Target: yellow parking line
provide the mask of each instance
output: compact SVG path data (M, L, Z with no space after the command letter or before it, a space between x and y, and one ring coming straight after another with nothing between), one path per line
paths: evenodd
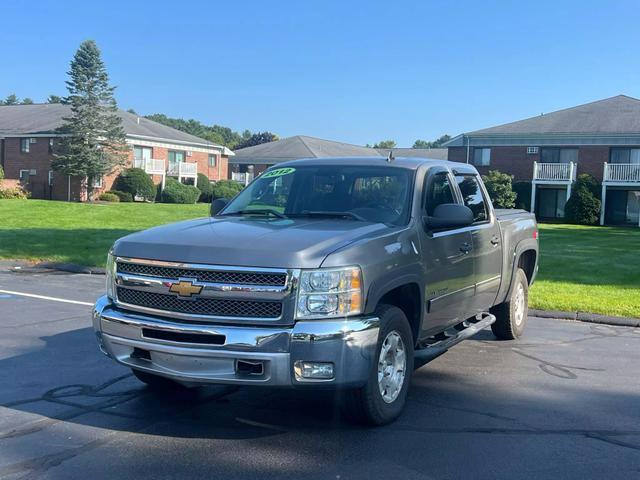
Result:
M40 295L28 293L5 290L0 289L0 293L4 293L7 294L27 297L45 300L74 304L88 306L93 306L93 303L79 301L47 296Z

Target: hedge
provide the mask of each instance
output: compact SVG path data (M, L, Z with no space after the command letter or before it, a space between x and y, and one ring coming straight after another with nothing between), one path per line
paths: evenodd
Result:
M190 204L196 203L201 193L199 189L191 185L186 185L172 178L167 178L164 190L162 191L161 198L163 203Z
M238 182L233 180L219 180L213 184L212 191L212 195L213 199L222 198L230 199L242 190L244 186Z
M115 194L110 192L105 192L101 194L100 194L98 198L100 201L111 202L120 202L120 198Z
M131 194L132 198L141 197L147 200L152 200L155 196L156 188L150 176L143 170L139 168L131 168L126 170L125 170L119 175L114 184L114 189L118 191L126 192Z
M107 192L106 192L117 196L118 197L120 202L133 202L133 197L130 192L126 192L115 190L111 190Z
M213 188L209 179L207 176L201 173L198 173L197 178L197 187L201 193L199 200L201 202L211 202L212 198L212 194Z

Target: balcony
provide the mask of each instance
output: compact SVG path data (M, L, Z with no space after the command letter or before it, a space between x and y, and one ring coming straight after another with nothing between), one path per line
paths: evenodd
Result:
M534 162L533 175L533 181L540 183L570 183L576 180L576 166L574 162L564 163L542 163Z
M177 162L173 163L170 163L167 172L167 176L178 177L179 182L184 178L190 178L197 179L197 163Z
M611 183L624 185L629 184L640 184L640 164L630 164L608 163L604 162L603 183L611 184Z
M150 174L161 175L165 175L165 161L160 159L146 159L144 165L144 169L146 173Z

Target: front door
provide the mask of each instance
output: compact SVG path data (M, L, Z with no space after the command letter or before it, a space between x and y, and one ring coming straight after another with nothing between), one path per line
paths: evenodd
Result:
M464 204L472 210L474 217L474 221L471 230L473 249L472 255L474 263L475 294L468 306L469 308L465 315L470 317L482 312L486 312L493 304L500 286L502 265L501 232L495 216L490 214L486 193L482 187L477 175L456 175L455 179L462 195Z
M428 336L465 319L465 315L473 296L474 290L472 243L471 234L468 227L433 231L421 230L421 241L422 257L425 264L425 317L423 324L422 337ZM425 181L425 191L423 205L423 215L432 215L436 205L448 203L459 203L453 184L453 176L445 169L432 167Z

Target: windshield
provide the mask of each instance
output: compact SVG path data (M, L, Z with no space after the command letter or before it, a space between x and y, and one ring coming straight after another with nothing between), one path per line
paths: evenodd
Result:
M309 166L276 168L265 172L240 193L219 215L261 214L292 218L305 216L312 217L333 217L353 220L403 225L408 223L413 172L407 169L387 167L351 166L330 165L332 166Z

